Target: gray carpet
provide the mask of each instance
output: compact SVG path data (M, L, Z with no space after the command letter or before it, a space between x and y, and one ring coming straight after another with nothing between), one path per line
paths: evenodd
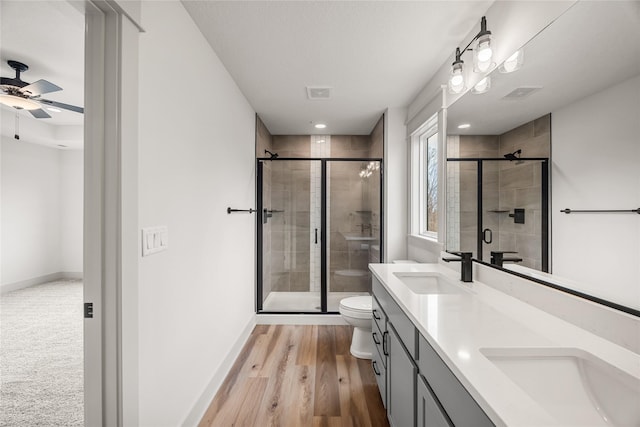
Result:
M83 355L82 280L61 280L14 291L0 296L0 426L83 426Z

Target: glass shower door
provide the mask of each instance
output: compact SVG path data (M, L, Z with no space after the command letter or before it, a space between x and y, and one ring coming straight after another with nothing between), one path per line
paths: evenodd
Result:
M320 192L321 162L317 160L304 160L259 160L258 165L258 178L262 185L259 189L258 208L258 237L262 250L258 255L259 262L258 311L269 312L287 312L308 313L321 311L320 252L320 220L321 196Z
M328 238L327 247L327 312L338 312L340 300L346 297L361 295L368 295L371 291L371 278L367 264L381 262L381 162L373 160L327 160L326 201Z

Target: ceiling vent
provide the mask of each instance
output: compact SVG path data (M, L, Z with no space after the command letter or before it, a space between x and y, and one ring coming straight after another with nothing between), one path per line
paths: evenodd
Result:
M313 100L325 100L331 98L332 88L328 87L306 87L308 99Z
M531 86L529 87L520 87L515 89L511 92L503 97L503 99L519 99L527 97L543 88L539 86Z

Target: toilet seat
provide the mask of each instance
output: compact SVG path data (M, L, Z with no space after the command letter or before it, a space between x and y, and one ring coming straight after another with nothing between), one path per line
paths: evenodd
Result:
M356 296L345 298L340 301L339 310L341 314L355 318L363 319L372 318L372 296Z

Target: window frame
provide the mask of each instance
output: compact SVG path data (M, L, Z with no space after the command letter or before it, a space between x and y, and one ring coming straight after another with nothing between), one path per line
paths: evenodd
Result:
M438 241L440 229L442 222L440 216L441 214L440 203L443 199L441 193L441 152L442 148L441 137L439 130L440 126L440 122L438 112L432 116L420 127L411 135L411 173L410 180L411 202L410 216L411 234L419 237L426 238L430 240ZM426 163L426 151L429 141L432 137L436 137L436 144L437 148L436 159L436 168L438 180L436 188L436 200L438 200L438 217L436 223L436 230L428 230L427 223L427 215L426 211L427 205L427 176L428 166Z

